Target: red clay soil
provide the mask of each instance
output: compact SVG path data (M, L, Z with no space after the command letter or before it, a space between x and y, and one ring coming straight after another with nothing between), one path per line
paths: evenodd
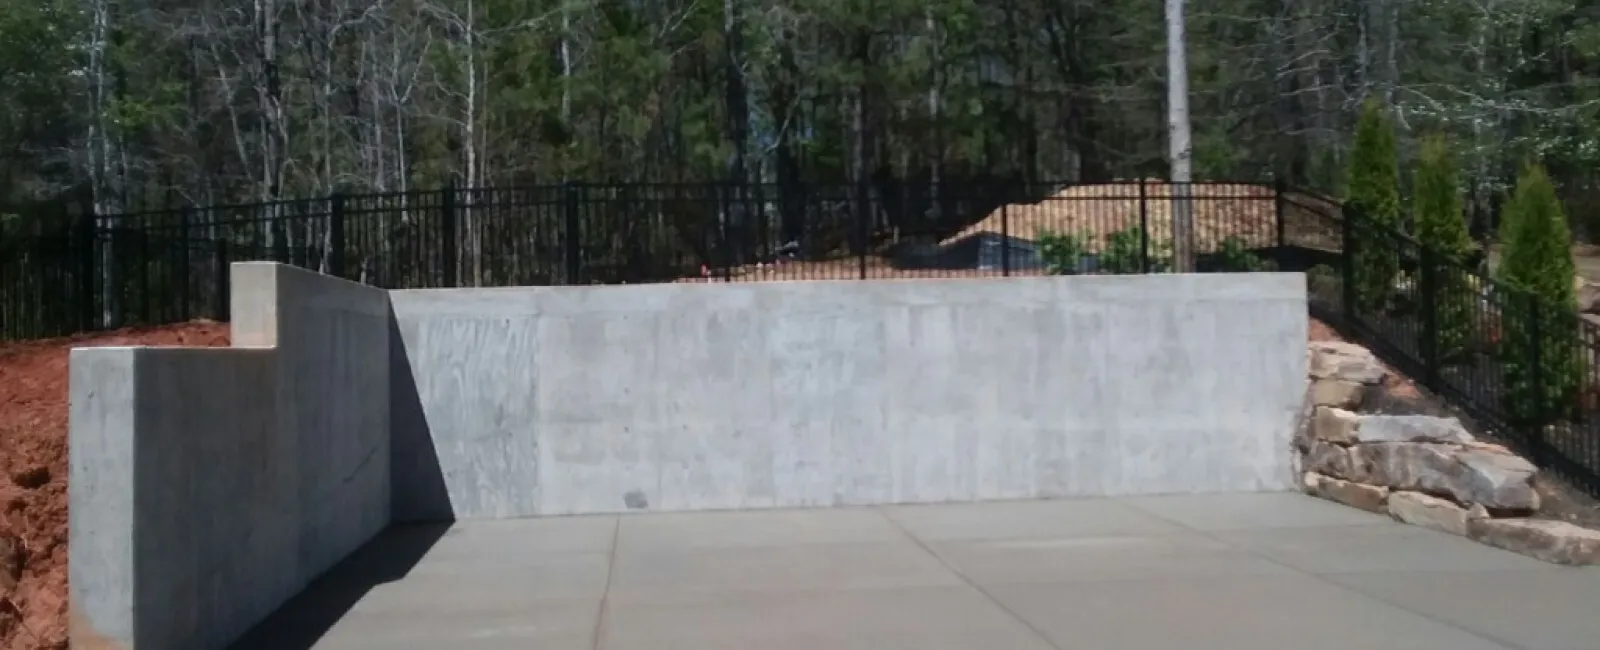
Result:
M67 487L68 351L73 347L130 345L216 347L230 345L227 324L199 321L174 326L130 329L58 339L0 344L0 650L64 650L67 646Z

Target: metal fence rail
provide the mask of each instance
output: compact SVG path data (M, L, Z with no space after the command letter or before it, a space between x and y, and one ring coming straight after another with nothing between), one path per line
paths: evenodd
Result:
M1087 186L1057 184L945 187L905 184L863 186L580 184L518 188L456 188L68 218L63 213L0 222L0 339L39 338L92 330L227 316L229 262L268 259L390 288L1152 273L1172 271L1174 194L1190 198L1197 271L1278 270L1307 272L1311 312L1373 348L1381 357L1538 462L1589 493L1600 496L1600 332L1566 305L1545 304L1527 293L1494 283L1472 261L1447 258L1316 193L1253 183L1132 182ZM1397 273L1378 295L1357 286L1362 264L1382 259Z
M1573 306L1547 302L1533 294L1495 281L1476 264L1464 263L1423 245L1393 228L1377 224L1359 214L1348 213L1338 222L1346 245L1336 265L1314 269L1308 275L1311 313L1352 333L1388 363L1452 405L1538 465L1591 495L1600 496L1600 329L1582 319ZM1381 296L1358 296L1362 260L1380 257L1398 273Z
M0 229L0 244L12 251L0 265L0 338L28 338L202 316L224 318L227 261L274 260L387 288L1030 275L1047 273L1159 272L1172 266L1172 187L1162 182L1077 186L1055 184L941 187L909 184L858 186L583 184L514 188L452 188L408 193L345 195L257 204L181 208L96 217L33 219L22 228ZM1205 271L1243 263L1256 253L1297 268L1296 247L1315 253L1328 238L1311 231L1296 198L1323 200L1249 183L1195 183L1185 187L1194 202L1198 262ZM69 280L74 291L54 289Z

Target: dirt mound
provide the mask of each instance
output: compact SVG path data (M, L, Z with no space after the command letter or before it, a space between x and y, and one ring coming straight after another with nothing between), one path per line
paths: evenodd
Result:
M1040 231L1087 235L1089 252L1098 252L1112 233L1140 226L1143 204L1143 222L1148 224L1152 243L1170 245L1172 238L1172 185L1159 179L1146 179L1142 202L1139 185L1133 182L1069 186L1036 203L1011 205L995 210L984 219L944 241L948 244L979 232L1003 233L1025 239L1035 239ZM1192 185L1194 238L1197 254L1215 251L1227 237L1238 237L1249 247L1271 246L1277 243L1277 204L1274 188L1266 185L1209 183ZM1317 223L1312 212L1328 213L1323 220L1336 214L1338 204L1324 197L1295 193L1286 196L1285 224L1292 239L1300 231L1327 229L1327 223Z
M67 645L67 487L68 351L73 347L127 345L217 347L229 345L227 324L203 321L156 328L137 328L59 339L0 344L0 650L66 649Z

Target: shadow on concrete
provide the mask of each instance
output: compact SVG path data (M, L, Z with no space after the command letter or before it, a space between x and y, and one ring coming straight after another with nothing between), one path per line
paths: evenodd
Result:
M455 517L430 428L419 395L411 361L393 312L389 315L391 428L390 469L392 504L392 521L401 523L454 521Z
M229 647L233 650L305 650L311 648L374 587L403 578L448 530L449 524L438 523L394 526L383 532L308 586Z
M390 405L391 447L390 452L391 526L357 550L280 607L230 646L231 650L303 650L311 648L366 595L377 586L402 579L446 533L455 518L431 433L421 404L410 360L393 313L389 316L390 340Z

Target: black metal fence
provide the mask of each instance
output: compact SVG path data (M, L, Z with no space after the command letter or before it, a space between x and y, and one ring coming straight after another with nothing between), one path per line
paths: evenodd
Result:
M1262 256L1294 269L1308 266L1299 258L1335 255L1326 245L1337 232L1307 218L1298 201L1332 209L1332 202L1259 184L1128 182L1089 186L1001 184L940 187L903 183L864 186L579 184L507 189L460 189L372 195L346 195L258 204L173 209L107 216L54 214L17 218L0 227L0 339L38 338L80 331L225 316L228 262L272 259L387 288L588 284L1097 273L1159 272L1171 268L1173 191L1191 196L1196 225L1195 254L1202 269L1231 268Z
M1313 314L1352 333L1391 363L1550 470L1600 496L1600 332L1566 305L1551 305L1492 281L1475 264L1439 255L1398 231L1343 212L1338 203L1318 194L1262 184L1129 182L1087 186L1054 184L945 187L905 184L860 186L712 185L566 185L511 189L458 189L165 210L109 216L50 214L0 220L0 339L38 338L91 330L227 316L229 262L275 260L387 288L896 278L1166 272L1174 268L1173 210L1191 205L1197 271L1305 270ZM1371 268L1381 268L1384 280L1372 281Z
M1582 318L1573 305L1550 303L1533 294L1492 280L1481 264L1453 258L1419 243L1407 235L1350 211L1340 221L1342 248L1337 264L1310 269L1308 276L1312 314L1349 331L1398 370L1458 408L1465 415L1546 470L1561 477L1588 494L1600 497L1600 328Z

